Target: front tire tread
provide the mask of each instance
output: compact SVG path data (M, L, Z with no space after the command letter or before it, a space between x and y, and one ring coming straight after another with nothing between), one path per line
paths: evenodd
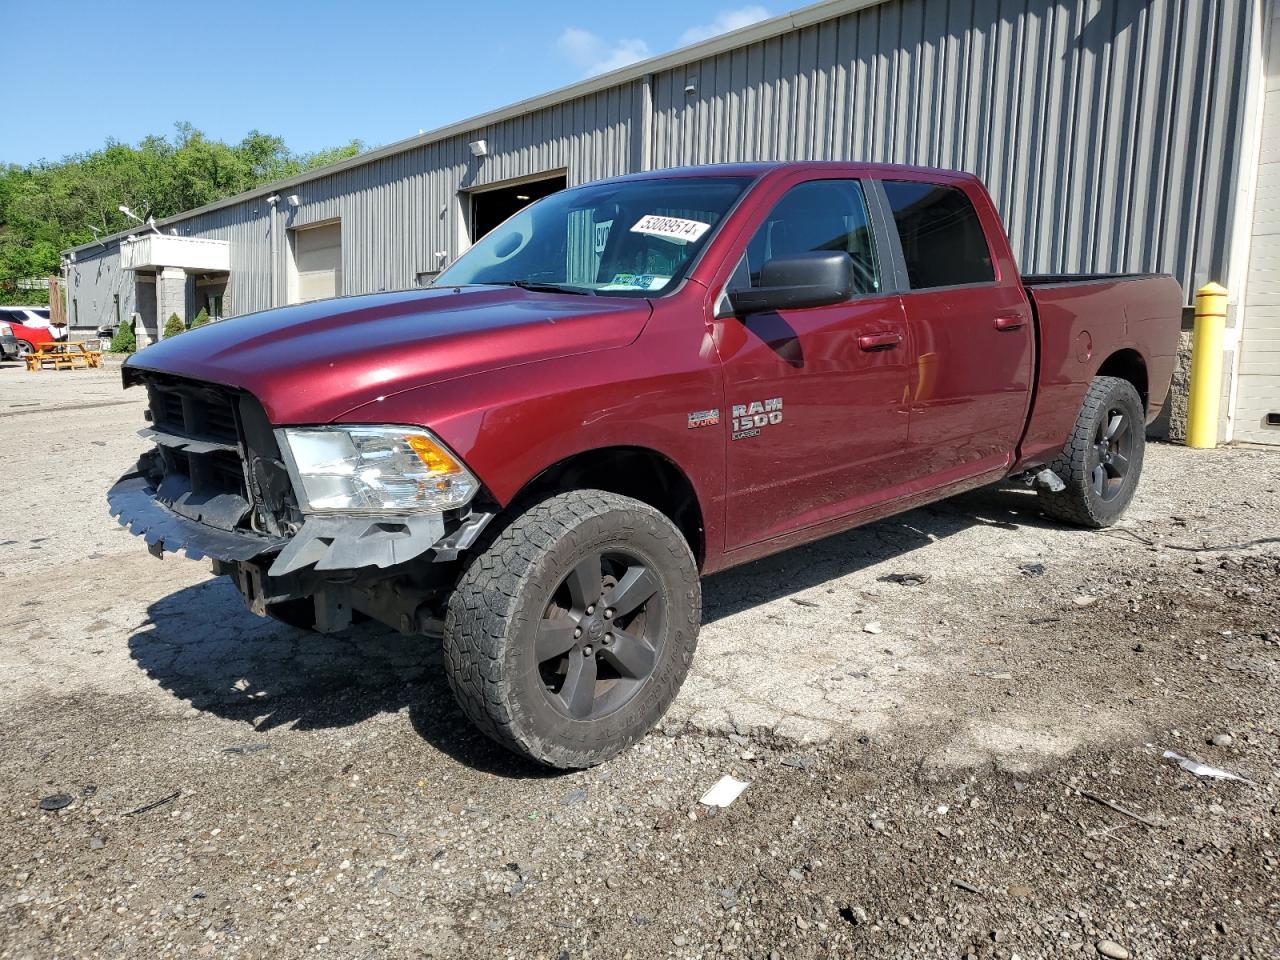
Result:
M447 609L443 643L447 680L461 708L479 730L502 746L546 765L563 768L583 768L598 764L631 745L643 734L643 730L593 747L583 744L570 749L539 737L528 723L521 722L513 683L506 673L510 645L523 640L522 622L517 622L522 598L542 556L594 517L620 513L634 525L646 525L662 535L675 560L692 572L693 636L697 632L700 604L696 565L685 539L663 514L641 502L604 491L582 489L552 496L528 507L482 545L453 590ZM680 648L675 688L682 682L692 661L693 643Z

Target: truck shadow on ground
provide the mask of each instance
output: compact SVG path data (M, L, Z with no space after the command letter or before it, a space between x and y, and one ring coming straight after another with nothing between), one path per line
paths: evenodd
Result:
M384 713L405 712L416 731L433 746L469 766L505 777L549 776L549 772L516 758L475 731L457 708L445 680L439 643L425 638L405 637L374 624L362 624L339 635L321 636L250 615L230 581L218 577L179 591L150 604L148 623L129 638L130 655L153 681L196 709L251 726L261 734L286 725L299 730L344 728ZM1044 525L1026 491L988 489L898 516L708 578L704 588L704 621L710 624L747 608L826 583L873 565L898 558L906 571L911 553L978 524L1010 529Z

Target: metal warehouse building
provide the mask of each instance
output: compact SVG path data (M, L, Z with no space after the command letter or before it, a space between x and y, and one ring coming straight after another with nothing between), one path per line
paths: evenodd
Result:
M66 253L68 316L82 331L137 316L152 338L170 312L233 316L302 300L421 286L487 230L524 204L561 187L628 172L699 163L768 159L862 159L960 168L981 175L993 193L1025 272L1158 271L1174 273L1190 299L1198 286L1215 279L1231 291L1222 436L1248 442L1280 442L1280 0L831 0L168 219L154 232L117 235Z

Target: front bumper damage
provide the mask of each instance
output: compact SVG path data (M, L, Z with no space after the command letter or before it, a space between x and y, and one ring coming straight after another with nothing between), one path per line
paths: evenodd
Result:
M449 584L446 564L473 545L495 513L471 510L464 516L451 518L438 514L376 517L308 516L293 536L274 536L241 529L225 530L174 511L198 512L203 506L178 501L166 506L163 493L140 471L123 475L107 494L111 514L132 533L143 538L155 557L168 553L214 561L214 572L231 576L254 614L276 616L283 605L310 600L315 604L311 626L327 633L347 627L353 608L406 633L438 633L438 619L430 608L432 598ZM296 614L287 621L299 625Z
M160 557L165 553L184 553L187 557L197 560L208 558L229 562L247 561L263 555L279 551L288 544L289 538L258 535L242 531L227 531L180 515L163 506L156 498L157 490L142 473L132 472L122 477L108 492L110 514L132 533L144 539L153 555Z

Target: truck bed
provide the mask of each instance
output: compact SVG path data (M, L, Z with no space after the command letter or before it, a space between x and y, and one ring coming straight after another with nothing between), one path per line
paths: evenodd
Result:
M1053 285L1087 283L1109 282L1135 280L1160 277L1165 275L1149 273L1082 273L1078 274L1043 274L1023 275L1022 280L1025 287L1035 286L1040 287Z
M1037 366L1031 413L1020 449L1019 467L1039 466L1052 460L1070 435L1083 398L1095 373L1137 372L1150 389L1140 390L1146 403L1148 423L1158 416L1167 398L1169 383L1176 362L1183 303L1180 287L1171 276L1156 274L1027 275L1022 279L1037 318Z

